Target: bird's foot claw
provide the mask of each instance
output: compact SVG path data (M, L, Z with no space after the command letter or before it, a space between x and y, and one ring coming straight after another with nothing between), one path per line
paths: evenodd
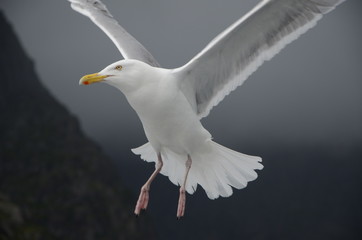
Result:
M136 205L135 210L134 212L137 217L139 216L142 210L146 210L146 209L148 205L149 197L149 187L145 186L144 185L141 189L141 191Z
M185 189L181 188L180 187L180 192L178 205L177 214L177 220L181 220L179 219L184 216L185 211L186 197Z

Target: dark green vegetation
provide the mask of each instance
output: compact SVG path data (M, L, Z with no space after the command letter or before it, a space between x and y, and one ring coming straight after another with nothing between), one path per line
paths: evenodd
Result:
M32 61L25 54L12 30L0 12L0 26L1 32L0 45L1 49L0 60L0 172L0 239L4 240L67 239L65 240L94 239L152 239L154 235L146 218L136 219L132 213L134 200L132 195L122 186L118 172L111 159L104 155L98 146L82 134L77 119L69 114L67 110L52 97L39 81L36 75Z

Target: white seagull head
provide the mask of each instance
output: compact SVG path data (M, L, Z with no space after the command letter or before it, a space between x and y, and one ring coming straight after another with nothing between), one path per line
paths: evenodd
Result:
M102 82L106 83L119 89L124 93L137 89L137 87L141 86L143 81L144 81L148 71L152 71L152 67L145 63L137 60L131 59L126 59L115 62L109 65L99 72L83 76L78 83L81 85L88 85L93 83Z

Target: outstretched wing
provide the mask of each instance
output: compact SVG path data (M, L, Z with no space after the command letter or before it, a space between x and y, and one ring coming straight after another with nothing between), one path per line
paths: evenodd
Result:
M237 87L241 85L264 61L269 60L288 44L313 27L322 16L333 9L344 0L263 0L257 6L215 38L197 55L186 64L175 72L182 81L181 86L182 90L197 113L200 118L207 116L212 108L218 104L222 99Z
M117 22L110 13L104 4L99 0L67 0L71 3L71 7L76 11L90 18L97 26L103 30L106 34L113 42L121 53L125 59L134 59L142 61L150 65L155 67L159 67L159 64L149 52L145 48L142 44L141 44L123 28Z

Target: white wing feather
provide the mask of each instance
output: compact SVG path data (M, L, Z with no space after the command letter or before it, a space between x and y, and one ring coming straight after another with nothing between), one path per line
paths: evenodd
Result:
M177 69L175 73L182 82L181 85L182 90L200 118L207 116L212 108L218 104L223 98L240 85L265 61L270 59L278 53L281 49L304 33L315 25L322 15L332 10L344 0L264 0L243 17L224 31L213 40L197 55L181 68Z
M71 7L76 11L90 18L97 26L103 30L106 34L113 42L121 53L125 59L134 59L142 61L150 65L155 67L159 67L158 62L154 58L145 48L142 44L141 44L123 28L117 22L110 13L104 4L99 0L67 0L71 3Z

